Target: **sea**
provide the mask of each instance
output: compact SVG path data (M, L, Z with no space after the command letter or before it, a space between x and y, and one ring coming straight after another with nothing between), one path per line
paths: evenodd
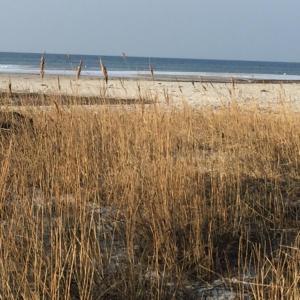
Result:
M45 75L64 75L75 76L78 65L82 59L82 76L98 77L102 76L100 65L100 59L106 67L108 71L109 77L124 78L134 78L156 76L162 79L188 79L195 80L208 78L221 79L260 80L300 81L300 63L284 62L251 61L231 60L195 59L171 58L147 57L136 57L123 54L119 56L93 55L69 54L51 54L45 53ZM0 52L0 74L39 74L40 68L41 53L22 53ZM154 74L150 74L152 69Z

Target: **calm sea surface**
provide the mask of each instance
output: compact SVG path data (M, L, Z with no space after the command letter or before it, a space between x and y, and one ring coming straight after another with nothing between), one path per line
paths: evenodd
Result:
M300 80L300 63L270 62L244 61L214 60L192 59L156 58L121 56L101 56L103 62L106 66L111 77L135 77L149 75L149 65L153 66L155 74L168 77L197 76L234 77L240 78L292 80ZM77 67L81 59L83 60L83 68L82 75L91 76L100 76L99 60L100 56L91 55L46 54L46 74L61 75L74 75ZM13 74L38 74L41 54L23 53L14 53L0 52L0 73Z

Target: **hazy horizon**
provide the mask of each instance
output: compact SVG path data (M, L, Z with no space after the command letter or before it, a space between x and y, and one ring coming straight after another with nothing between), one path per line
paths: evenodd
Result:
M171 59L177 59L198 60L219 61L234 61L255 62L268 62L283 63L300 64L300 61L278 61L266 60L244 59L226 59L216 58L218 59L212 58L206 58L184 57L175 57L157 56L153 56L131 55L127 55L124 51L120 54L115 54L111 55L111 54L92 53L88 54L84 53L70 53L48 52L42 51L44 52L30 52L8 51L0 51L0 53L5 53L26 54L36 54L40 55L44 53L44 54L53 55L65 55L80 56L113 57L122 57L124 52L125 53L127 57L138 58L150 58L156 59L154 58Z
M109 2L101 0L89 0L75 3L70 0L53 0L49 1L27 0L25 4L24 0L2 0L3 15L0 21L1 45L0 52L71 54L87 55L120 56L123 51L129 56L136 57L149 57L226 60L293 62L300 62L300 42L296 39L300 22L298 15L300 3L295 0L287 0L283 3L279 0L257 0L247 1L229 0L223 3L217 0L188 0L184 2L177 0L154 0L150 2L145 0L129 0L125 2L120 0L113 0Z

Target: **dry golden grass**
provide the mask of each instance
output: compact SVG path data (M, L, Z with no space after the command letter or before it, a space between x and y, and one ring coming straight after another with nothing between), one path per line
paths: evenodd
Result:
M57 109L47 112L29 112L34 121L35 129L29 127L17 132L1 131L0 154L0 296L4 299L201 299L196 287L220 279L235 290L242 300L247 293L257 299L299 299L300 243L299 227L300 197L300 115L283 105L272 110L261 110L255 105L241 106L235 103L217 108L193 108L188 106L164 109L157 105L147 106L136 106L132 109L103 107L93 111L73 107L66 111L56 102Z

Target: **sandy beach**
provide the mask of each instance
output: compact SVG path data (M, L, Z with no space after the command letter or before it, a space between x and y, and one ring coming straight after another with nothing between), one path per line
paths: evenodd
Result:
M300 299L300 80L299 1L228 1L70 1L2 1L0 60L0 299L87 300L226 300Z
M240 102L246 102L257 101L265 106L284 101L290 103L298 109L300 102L300 83L243 83L209 82L167 81L140 79L117 79L109 80L107 86L103 80L96 78L83 77L77 80L72 77L64 76L59 77L53 76L47 76L43 79L36 75L6 75L2 74L0 77L0 92L8 92L9 81L11 84L11 89L13 93L39 93L49 95L58 94L78 96L93 97L105 96L105 98L114 99L134 99L140 97L146 98L157 102L178 105L184 102L193 106L210 105L215 105L221 103L226 103L234 99Z

